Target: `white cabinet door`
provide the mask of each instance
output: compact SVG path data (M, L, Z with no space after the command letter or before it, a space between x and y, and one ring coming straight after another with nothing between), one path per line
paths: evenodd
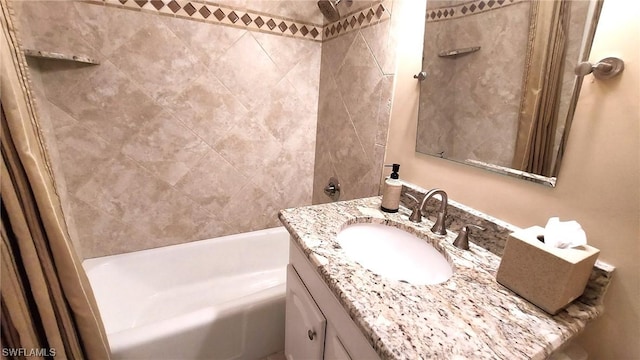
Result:
M327 326L325 341L324 358L326 360L352 360L348 353L341 341L334 327L330 322Z
M285 354L288 360L322 360L324 347L326 320L322 313L302 282L292 265L290 263L287 268L286 322L285 329Z

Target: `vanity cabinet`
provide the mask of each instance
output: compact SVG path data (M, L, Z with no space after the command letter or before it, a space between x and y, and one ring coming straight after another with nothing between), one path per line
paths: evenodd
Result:
M312 263L308 260L294 240L290 244L290 259L287 271L286 317L285 342L285 355L288 360L317 360L326 359L337 360L360 359L379 359L379 357L356 325L316 271Z
M324 345L325 341L326 319L296 273L292 265L290 263L287 268L286 320L285 337L285 350L288 359L323 359Z

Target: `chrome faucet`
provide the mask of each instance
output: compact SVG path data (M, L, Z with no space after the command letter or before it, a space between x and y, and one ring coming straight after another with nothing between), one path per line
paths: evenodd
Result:
M410 220L414 222L420 222L424 213L424 208L426 203L429 199L435 195L440 195L441 199L441 203L437 213L436 220L434 225L431 229L432 232L441 235L446 235L446 229L445 220L447 213L448 198L446 192L441 189L433 189L429 190L423 199L419 207L414 207L412 212L410 216Z

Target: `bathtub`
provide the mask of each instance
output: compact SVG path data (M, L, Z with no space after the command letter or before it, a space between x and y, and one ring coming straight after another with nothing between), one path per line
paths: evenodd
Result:
M269 229L118 255L84 260L83 265L87 273L103 319L114 359L259 359L284 349L285 288L289 235L284 228Z

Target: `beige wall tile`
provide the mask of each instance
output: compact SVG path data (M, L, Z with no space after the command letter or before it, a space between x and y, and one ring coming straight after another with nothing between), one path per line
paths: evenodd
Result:
M77 20L79 16L73 2L61 1L12 1L12 6L16 11L19 29L28 28L23 36L20 29L21 43L24 48L38 49L39 50L90 56L94 55L95 51L90 42L81 35Z
M55 136L60 156L60 163L69 191L74 192L88 181L94 173L118 155L118 149L110 142L102 138L78 123L60 127L56 129Z
M206 153L210 151L210 147L185 126L177 118L166 110L154 117L138 124L138 132L127 140L122 149L122 153L128 156L162 180L171 185L175 185Z
M166 105L169 99L174 97L178 94L205 71L204 67L193 53L161 20L159 16L155 16L150 24L140 29L126 42L114 52L110 59L120 70L141 87L155 100L161 104Z
M308 54L317 49L319 44L310 41L298 40L293 41L289 38L262 33L253 33L251 34L269 57L280 70L282 74L286 74L305 58Z
M236 97L210 72L206 72L192 83L178 96L170 101L170 108L183 123L210 145L214 144L236 124L246 122L248 111Z
M128 227L120 221L113 217L97 209L74 197L71 197L71 205L73 218L76 220L76 224L78 235L81 238L82 252L85 258L90 258L126 252L135 245L136 238L132 231L136 227Z
M357 30L323 42L322 47L322 59L321 76L326 73L334 76L341 66L346 55L358 34Z
M308 112L316 114L318 107L318 98L320 83L321 51L322 49L321 43L312 43L313 46L305 57L301 58L299 62L289 71L285 77L296 90L296 94Z
M208 211L210 214L218 216L225 211L225 207L229 204L231 197L243 187L247 183L248 179L215 151L211 150L201 159L199 163L176 184L175 188L182 192Z
M107 61L94 68L96 69L90 76L79 80L76 85L59 94L52 95L48 93L49 100L68 113L86 127L108 141L119 147L135 132L138 123L156 115L161 109L157 107L147 93L141 90L111 63ZM51 74L50 83L55 83L55 77Z
M76 15L65 20L68 22L72 20L79 32L86 41L100 54L100 58L112 55L118 48L131 39L140 29L150 25L156 17L154 15L140 12L126 11L112 7L104 6L98 6L83 2L70 2L75 7ZM98 58L98 54L94 54L94 57Z
M177 37L181 39L184 43L199 59L202 64L209 66L217 59L225 54L228 49L242 36L246 33L247 30L230 27L207 24L186 19L170 17L160 17L165 24Z
M226 134L214 145L214 149L232 165L248 177L259 181L267 175L267 168L273 166L283 151L281 145L273 135L259 123L252 121L245 124L239 124L233 128Z
M123 155L119 155L95 170L84 184L78 187L74 194L79 199L96 208L118 219L132 218L139 214L143 214L149 206L158 203L162 196L163 192L168 191L169 186L163 182L155 178L134 161Z
M321 65L314 179L312 202L317 203L330 202L329 198L322 192L331 176L337 176L341 184L341 200L378 195L389 120L394 77L392 74L394 46L390 40L391 27L387 21L368 28L348 33L323 43ZM353 3L354 7L371 5L367 2ZM391 75L384 75L382 69L383 65Z
M370 160L373 155L373 147L375 143L377 130L378 110L380 101L382 74L370 50L362 36L358 34L335 77L339 92L348 112L351 121L357 132L357 140L361 145Z
M386 21L375 26L368 27L361 30L361 33L375 58L377 63L381 70L386 75L390 75L395 73L395 48L397 44L395 37L395 32L390 31L394 21Z
M325 186L327 186L331 177L337 177L337 174L333 167L333 164L330 153L330 146L328 137L321 138L319 134L316 144L316 149L314 165L313 180L313 187L312 200L313 204L319 204L331 202L331 199L325 195L323 190ZM345 199L341 193L340 200Z
M277 14L282 17L293 19L313 24L322 24L323 20L322 15L317 7L316 0L295 0L275 1L253 0L246 0L245 6L252 10L263 12L270 14Z
M22 24L37 18L44 25L31 27L26 35L57 50L87 52L101 62L97 67L35 59L42 79L38 96L51 103L47 108L60 154L60 170L68 180L69 206L84 256L91 257L119 253L276 226L278 209L309 204L312 194L322 44L316 42L252 32L241 29L86 3L67 3L49 15L37 13L54 5L44 2L32 2L20 13ZM262 1L260 6L269 11L282 11L281 17L320 16L315 1L282 3ZM237 8L254 9L248 0L222 2ZM64 37L47 33L50 28L73 37L67 45Z
M33 85L32 90L36 99L35 104L44 145L49 159L49 164L52 168L53 177L56 189L56 193L60 200L64 219L67 224L67 230L72 241L74 247L80 256L82 256L81 245L78 241L78 236L74 220L69 203L66 179L62 170L62 162L55 135L55 125L52 121L51 110L56 107L47 101L41 78L37 60L33 59L28 59L30 78ZM68 125L74 125L76 121L67 117Z
M254 38L252 34L248 32L241 37L223 56L215 60L212 66L212 71L215 75L241 102L247 109L252 109L262 102L269 93L272 87L279 82L286 72L279 69Z
M222 215L225 222L229 224L240 232L252 231L280 225L277 216L278 207L274 205L276 202L269 194L253 184L249 182L239 191L233 195L228 205Z
M302 136L307 141L315 141L315 138L309 139L309 132L315 130L315 119L309 120L309 115L315 115L314 109L309 109L308 99L299 96L296 89L287 79L283 79L275 86L262 104L251 113L250 117L257 120L261 123L278 142L283 145L287 142L295 142L304 148L307 144L303 144L298 141ZM282 121L286 119L291 121Z

